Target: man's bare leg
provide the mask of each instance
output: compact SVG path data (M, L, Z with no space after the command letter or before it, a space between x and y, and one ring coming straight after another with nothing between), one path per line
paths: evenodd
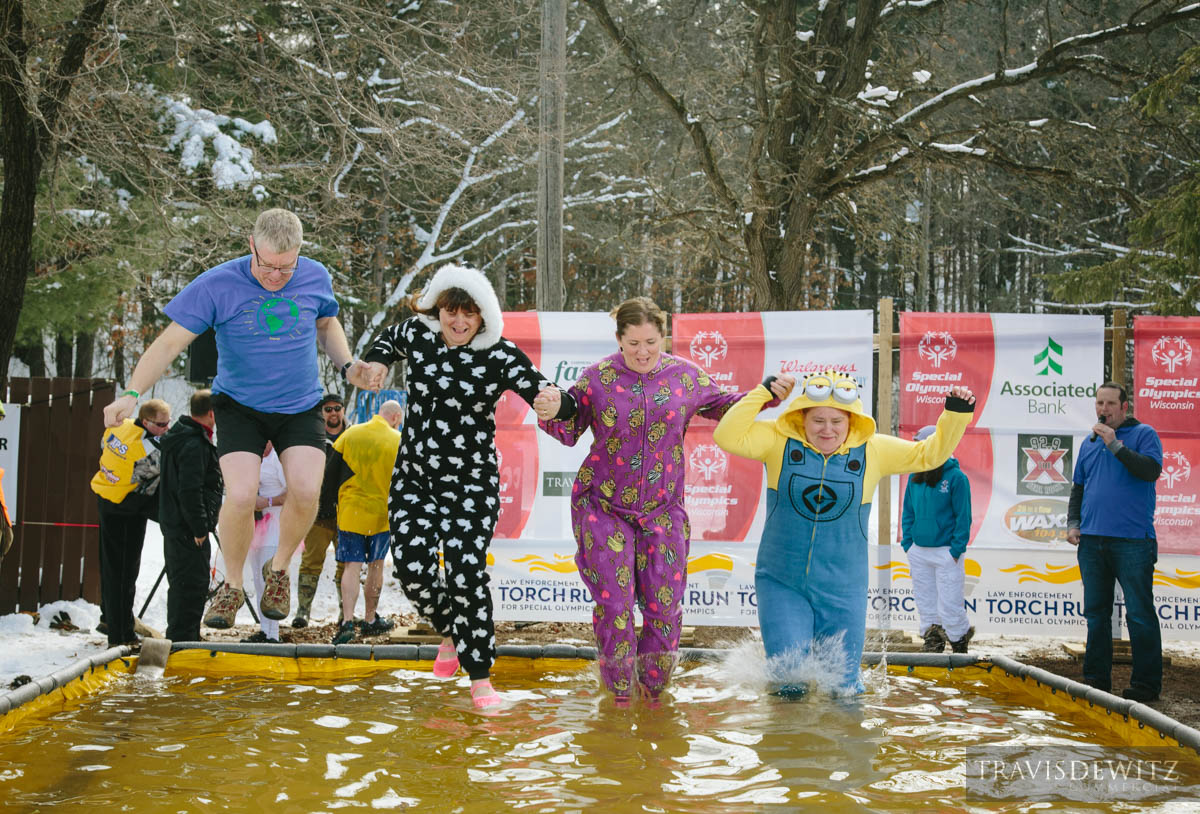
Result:
M384 560L371 561L367 566L367 576L364 594L364 622L371 623L377 620L377 608L382 589L384 566Z
M353 620L355 606L357 602L360 582L360 570L362 562L346 562L341 581L341 595L344 620Z
M219 458L226 491L218 519L218 531L222 556L226 567L225 580L231 587L242 588L244 564L253 538L255 500L258 492L261 461L261 456L248 452L230 452Z
M325 461L325 451L314 447L297 446L286 449L279 455L287 485L287 499L280 513L279 545L270 568L276 571L287 569L294 553L310 530L316 517Z

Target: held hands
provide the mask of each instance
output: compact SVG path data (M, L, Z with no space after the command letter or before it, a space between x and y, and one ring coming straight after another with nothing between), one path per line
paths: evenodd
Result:
M561 406L561 393L557 387L546 387L538 393L533 402L534 411L540 420L551 420L557 415Z
M769 387L774 397L782 401L786 400L792 391L796 383L796 379L792 374L786 373L779 373Z
M1103 422L1097 422L1092 429L1093 433L1100 438L1105 445L1111 443L1115 438L1115 430Z
M127 418L131 417L137 404L137 398L131 395L122 395L103 409L105 427L117 427Z
M346 378L347 382L361 389L377 392L383 388L389 368L388 366L378 362L366 362L357 359L347 372Z
M963 386L955 386L950 389L949 395L962 399L970 404L975 404L976 399L970 388Z

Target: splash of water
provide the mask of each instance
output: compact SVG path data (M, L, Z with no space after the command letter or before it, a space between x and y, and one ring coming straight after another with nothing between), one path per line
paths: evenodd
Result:
M768 659L760 642L749 640L740 643L727 654L720 664L719 673L725 682L736 687L760 693L777 691L781 687L807 687L809 691L816 691L832 696L842 696L853 692L853 688L847 688L842 680L844 674L845 650L842 634L815 640L809 648L790 652Z

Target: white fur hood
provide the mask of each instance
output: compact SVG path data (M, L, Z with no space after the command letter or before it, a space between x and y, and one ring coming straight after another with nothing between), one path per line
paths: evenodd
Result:
M469 344L470 348L478 350L490 347L501 339L503 331L502 311L498 299L490 282L482 272L469 267L447 264L438 270L425 288L417 304L420 310L433 308L440 294L450 288L459 288L467 292L479 307L484 325ZM417 314L417 318L437 334L442 330L438 318Z

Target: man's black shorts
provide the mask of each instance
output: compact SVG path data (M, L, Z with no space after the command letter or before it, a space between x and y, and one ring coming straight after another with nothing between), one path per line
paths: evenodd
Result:
M216 421L216 443L219 457L234 452L250 452L260 456L265 449L267 441L271 441L278 454L292 446L307 446L324 450L326 436L324 420L318 405L296 414L262 412L241 404L222 393L213 393L213 404Z

